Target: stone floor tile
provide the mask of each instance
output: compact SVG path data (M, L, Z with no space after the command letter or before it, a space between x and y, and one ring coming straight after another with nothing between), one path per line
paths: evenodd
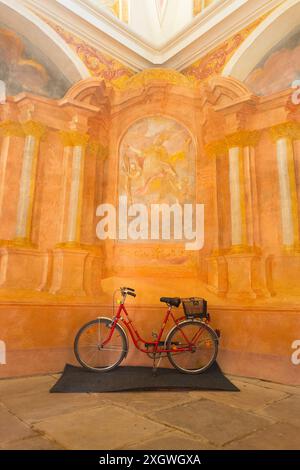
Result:
M232 382L234 383L237 381L241 381L243 382L256 384L260 382L260 380L256 378L247 377L243 377L229 374L225 374L228 379Z
M284 392L290 395L300 395L300 386L287 385L283 384L279 384L261 380L258 382L261 387Z
M126 448L126 449L131 450L184 450L212 450L217 448L204 441L194 439L186 434L179 431L169 432L166 434L160 435L153 438L144 442L139 442L133 445Z
M177 427L201 437L216 445L221 445L267 426L271 421L254 415L243 410L237 409L224 404L204 399L153 413L150 417L162 423L165 423L171 426Z
M55 381L54 377L48 376L37 376L24 378L10 379L0 379L0 398L6 396L10 396L22 394L22 395L35 393L40 392L48 392L50 388L54 385Z
M259 411L259 414L270 417L275 420L278 421L296 425L299 426L300 422L300 396L296 395L285 399L281 401L270 405Z
M296 395L300 395L300 386L294 385L289 385L277 383L265 380L254 378L249 378L234 376L227 375L228 378L235 384L241 381L243 382L250 383L257 385L264 388L275 390L287 393L287 394Z
M0 447L1 450L60 450L63 448L56 443L42 437L38 436L36 437L28 438L20 440L9 442L1 446Z
M276 423L269 426L268 427L238 441L234 441L229 445L225 447L226 449L237 450L300 450L300 427L293 426L285 423Z
M208 399L224 403L228 405L247 410L255 410L263 407L273 402L275 402L288 397L286 393L280 391L264 388L256 384L237 381L235 383L240 390L240 392L233 392L211 391L203 392L201 396ZM190 392L190 396L198 396L197 392Z
M15 416L10 413L4 406L0 404L0 441L1 445L13 440L22 439L33 436L35 436L35 434L30 427L23 423Z
M157 410L172 407L176 404L180 404L192 401L193 397L189 395L189 391L172 392L164 391L158 392L136 392L114 393L105 393L100 395L100 398L117 405L118 404L140 412L141 413L148 413Z
M39 422L34 425L34 428L46 434L46 436L54 440L67 449L86 449L95 450L107 449L111 450L125 447L159 434L165 431L167 427L151 421L147 419L115 406L107 406L106 408L82 410L76 412L50 418Z
M105 406L105 402L92 396L89 394L55 394L47 392L40 392L42 393L19 395L21 394L15 395L11 397L7 396L2 397L1 399L5 406L24 421L31 423L50 417L74 411L81 408L88 409L91 407L95 407Z

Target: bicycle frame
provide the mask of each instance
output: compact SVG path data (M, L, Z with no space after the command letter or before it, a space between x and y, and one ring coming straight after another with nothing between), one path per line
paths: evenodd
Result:
M170 317L172 318L176 327L184 318L186 321L186 317L182 317L178 319L175 318L172 312L172 308L173 307L169 306L158 336L155 341L147 341L142 338L134 326L132 321L129 316L124 304L125 303L121 303L114 318L112 319L111 330L108 338L103 342L102 346L105 346L111 339L117 324L121 320L128 330L131 337L136 348L140 351L147 354L150 352L159 354L163 353L174 352L174 349L159 348L159 344L163 335L167 322ZM181 352L188 351L192 350L193 342L197 340L197 334L200 337L203 331L198 332L190 343L182 330L182 335L189 345L188 347L176 348L176 352ZM147 344L147 345L155 347L152 351L148 351L148 349L142 348L139 343ZM122 318L122 311L126 315Z

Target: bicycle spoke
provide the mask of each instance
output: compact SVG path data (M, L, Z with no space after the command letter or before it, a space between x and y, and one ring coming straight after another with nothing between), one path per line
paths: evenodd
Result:
M92 351L92 352L93 353L88 356L89 360L92 359L93 356L94 358L95 352ZM96 352L97 354L97 351Z
M119 351L124 352L125 350L121 348L122 349L118 348L110 347L112 348L102 348L99 350L104 351Z
M98 344L101 344L101 324L99 320L98 323Z

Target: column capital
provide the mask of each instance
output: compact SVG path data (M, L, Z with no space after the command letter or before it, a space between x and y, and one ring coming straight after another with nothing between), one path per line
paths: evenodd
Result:
M30 135L35 137L37 140L41 139L44 135L46 131L46 127L41 123L36 121L30 120L21 123L23 131L26 136Z
M67 131L60 131L59 133L62 140L64 146L67 147L73 147L80 146L85 147L88 143L89 139L89 135L85 133L81 133L78 131L74 130L71 130Z
M223 154L227 152L231 148L237 147L241 148L248 147L255 147L260 139L261 132L257 130L251 131L246 130L242 130L228 135L222 140L212 142L207 145L206 148L207 153L211 156L219 154Z
M270 127L269 130L270 133L272 138L275 142L280 139L284 138L288 138L291 140L300 140L300 122L294 121L289 121L291 122L286 122Z
M260 131L255 130L255 131L242 130L237 132L236 132L225 137L226 142L228 148L237 147L242 147L240 148L252 146L250 147L252 147L256 146L260 138Z
M20 123L16 121L9 120L5 120L0 123L0 131L5 137L9 136L22 137L24 136L24 131Z

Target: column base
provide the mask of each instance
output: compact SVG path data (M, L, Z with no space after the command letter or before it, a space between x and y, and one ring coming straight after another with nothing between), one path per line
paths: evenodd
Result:
M271 255L267 258L268 272L268 286L274 296L278 294L292 296L300 296L300 290L299 276L300 270L300 252L297 251L275 255Z
M237 299L239 300L252 298L253 299L261 297L270 297L270 294L266 286L264 261L262 256L250 253L232 253L225 256L227 262L228 276L228 285L227 298Z
M70 296L86 296L87 294L85 287L84 277L85 265L89 252L85 250L77 249L57 248L53 250L52 276L49 291L52 294L56 294Z
M47 269L48 259L48 254L33 248L23 248L14 246L13 241L11 246L4 246L0 247L0 288L5 289L19 289L40 290L42 287L45 271Z
M221 297L226 297L228 289L228 279L227 262L224 256L215 255L210 257L206 258L208 265L208 269L207 274L208 278L207 282L208 284L207 286L209 290Z

